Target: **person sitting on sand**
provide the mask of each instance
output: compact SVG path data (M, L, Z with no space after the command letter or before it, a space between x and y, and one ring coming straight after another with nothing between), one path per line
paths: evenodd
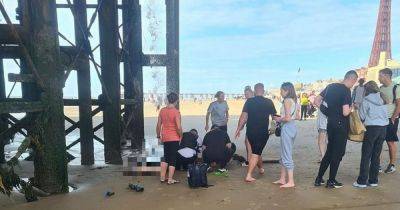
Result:
M297 133L297 129L295 121L296 119L300 118L300 114L297 108L297 100L296 93L294 87L292 83L287 82L282 84L281 89L281 95L283 99L281 110L281 117L275 116L274 120L282 124L281 129L281 154L280 152L281 160L281 172L280 179L273 184L280 184L282 188L290 188L295 186L293 168L294 170L294 164L292 156L294 143ZM289 179L286 182L286 177Z
M221 129L225 131L227 131L227 125L229 117L229 108L227 103L225 99L225 95L223 91L219 91L214 95L217 100L211 103L208 108L206 116L206 121L205 130L208 131L209 129L209 119L211 114L211 120L212 124L211 128L215 127L219 127Z
M161 162L161 166L160 181L165 183L167 168L169 172L168 177L168 184L174 184L180 182L173 178L174 175L177 156L177 152L179 148L179 143L182 137L182 133L181 118L180 112L176 108L179 99L177 93L171 93L167 95L168 105L160 110L156 129L157 137L164 145L164 156Z
M252 154L250 159L246 177L245 180L247 182L252 182L256 180L252 175L256 164L259 169L260 174L264 174L263 164L261 155L264 148L268 140L269 136L268 128L269 126L269 118L274 115L276 115L276 110L274 105L272 101L264 97L265 91L263 83L257 83L254 88L255 93L255 97L248 99L245 104L241 115L239 121L235 136L237 140L240 136L240 133L246 123L246 134L248 138L252 150Z
M226 171L225 167L229 162L236 151L236 147L234 143L231 142L229 136L226 131L223 130L218 127L214 127L206 134L203 140L203 151L202 153L203 161L208 164L212 167L215 167L218 163L222 171Z
M246 135L245 139L245 143L247 155L247 161L243 164L247 167L252 154L251 147L248 140L247 135ZM250 98L254 97L254 93L251 88L251 86L246 86L244 92L245 99L248 100Z
M386 128L389 123L389 119L387 117L387 110L384 101L381 96L378 85L374 81L370 81L365 84L365 97L360 105L359 114L367 129L365 138L362 144L362 151L359 176L357 181L352 185L357 188L366 188L367 186L376 187L378 186L378 179L380 160L380 156L382 149L383 143L385 140L386 132Z
M178 152L177 157L176 169L179 170L184 169L182 170L187 170L189 164L194 164L197 158L198 147L198 143L197 141L198 137L198 133L196 129L192 129L188 132L184 132L183 135L182 139L180 143Z

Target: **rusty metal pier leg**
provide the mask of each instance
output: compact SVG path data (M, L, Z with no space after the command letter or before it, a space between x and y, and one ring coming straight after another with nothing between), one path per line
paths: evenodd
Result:
M166 0L166 16L167 22L166 20L167 27L166 31L167 43L167 55L168 59L167 66L167 93L176 92L179 96L179 90L180 92L179 85L179 0Z

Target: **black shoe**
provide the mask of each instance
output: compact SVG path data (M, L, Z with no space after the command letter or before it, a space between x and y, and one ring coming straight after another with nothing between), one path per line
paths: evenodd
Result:
M321 178L319 178L317 177L314 183L314 186L318 187L323 185L324 183L325 185L325 181Z
M343 186L343 184L338 182L335 180L331 181L327 181L326 187L328 188L335 189L342 188Z

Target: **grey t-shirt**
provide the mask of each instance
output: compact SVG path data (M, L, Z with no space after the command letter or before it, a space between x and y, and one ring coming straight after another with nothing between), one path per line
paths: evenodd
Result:
M220 103L216 101L215 101L210 104L208 109L208 113L211 113L211 119L212 125L220 126L224 126L227 125L227 118L226 113L229 109L228 105L226 101Z

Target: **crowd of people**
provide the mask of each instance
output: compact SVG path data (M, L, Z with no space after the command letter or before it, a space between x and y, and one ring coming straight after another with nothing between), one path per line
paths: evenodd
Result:
M246 100L235 133L235 139L240 138L243 129L246 128L245 143L247 154L247 172L244 179L247 183L256 181L253 175L255 169L261 174L265 173L263 166L262 153L271 134L269 125L271 119L278 125L275 132L279 129L280 145L280 157L281 171L279 179L273 183L283 188L290 188L295 187L293 154L294 144L298 132L295 120L306 120L306 113L310 108L318 111L317 124L319 153L321 157L319 169L314 183L316 187L324 185L329 188L339 188L343 186L336 178L342 158L345 154L350 126L349 114L358 113L366 128L365 138L362 144L360 169L358 178L352 185L357 188L378 187L378 175L381 169L381 154L383 143L386 139L389 149L390 161L384 173L392 173L396 171L397 137L400 109L400 90L392 80L392 71L386 68L379 71L379 80L382 86L373 81L365 83L365 79L359 79L356 71L350 71L346 73L342 82L328 85L320 94L316 95L314 91L309 95L305 94L297 95L293 84L289 82L282 83L280 90L282 105L278 114L273 101L265 97L264 85L260 82L254 86L254 92L249 85L243 90ZM232 143L228 134L229 108L222 91L218 91L215 95L216 100L209 105L206 116L205 129L207 133L199 147L198 142L198 133L196 129L183 133L180 114L176 107L179 99L176 93L171 93L167 95L168 105L160 110L157 126L157 136L164 145L164 158L161 164L161 174L160 181L170 184L179 183L174 178L175 168L186 170L188 165L195 163L198 153L201 152L203 161L209 165L211 170L218 167L224 172L227 164L232 158L236 150L236 145ZM329 177L326 183L323 177L329 166ZM358 80L358 86L352 88Z

